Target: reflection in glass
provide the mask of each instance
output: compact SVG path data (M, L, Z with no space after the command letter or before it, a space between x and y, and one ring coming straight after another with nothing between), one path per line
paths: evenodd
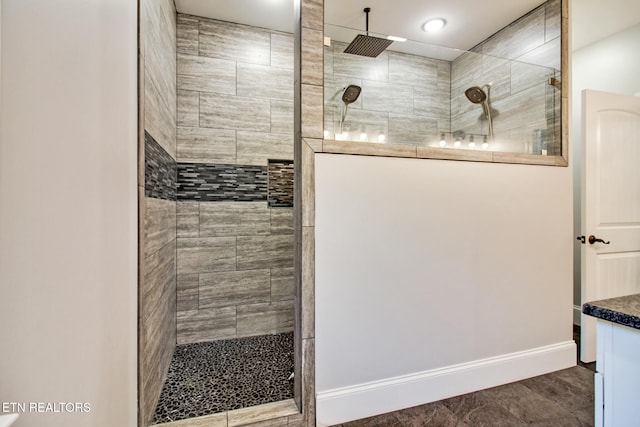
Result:
M325 138L375 142L375 136L364 139L360 135L381 135L377 142L423 146L550 155L561 155L560 128L560 55L559 12L552 14L544 8L560 7L560 2L549 2L484 41L469 51L450 49L409 40L403 43L395 43L377 58L368 58L344 53L347 43L339 40L350 40L357 30L326 24L325 33L333 38L331 46L325 46ZM349 116L342 120L343 102L335 93L350 85L361 87L361 94L349 104ZM557 23L547 16L557 16ZM527 26L518 23L526 18ZM540 38L535 31L543 32Z

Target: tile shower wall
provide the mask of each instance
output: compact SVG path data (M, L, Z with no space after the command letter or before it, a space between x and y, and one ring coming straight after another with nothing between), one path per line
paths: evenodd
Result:
M343 53L347 43L333 41L331 47L325 47L324 53L325 75L325 128L329 133L328 138L333 139L335 133L339 133L339 124L343 106L341 89L350 84L361 86L362 91L360 96L349 108L343 131L348 132L351 139L358 140L360 133L366 133L368 141L378 141L379 135L383 135L388 142L416 145L425 145L439 139L440 132L450 132L450 102L451 66L449 61L434 59L390 51L385 51L375 59Z
M178 344L293 331L293 210L280 186L293 158L293 35L226 22L179 14L177 18L177 90L178 95L177 130L178 187L177 194L177 338Z
M176 339L176 157L176 13L173 0L142 0L140 4L140 117L139 212L139 272L139 425L146 426L150 423L175 347Z
M503 29L453 61L451 79L451 131L462 130L468 133L487 134L488 128L481 106L470 102L463 93L467 88L491 83L490 95L496 143L495 149L503 151L526 152L540 154L542 148L546 148L549 155L560 155L560 90L548 84L549 77L560 79L560 37L561 7L560 0L550 0Z

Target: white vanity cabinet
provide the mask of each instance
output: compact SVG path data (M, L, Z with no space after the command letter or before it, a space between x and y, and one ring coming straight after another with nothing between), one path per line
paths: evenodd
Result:
M597 348L595 382L595 427L640 427L640 295L633 295L628 297L622 297L585 304L582 312L597 318Z

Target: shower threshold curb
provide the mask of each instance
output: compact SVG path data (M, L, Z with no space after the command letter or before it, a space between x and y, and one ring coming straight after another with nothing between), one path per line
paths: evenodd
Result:
M300 412L294 400L289 399L280 402L270 403L234 410L198 417L171 422L158 424L153 424L154 427L238 427L252 424L258 422L271 420L300 414Z

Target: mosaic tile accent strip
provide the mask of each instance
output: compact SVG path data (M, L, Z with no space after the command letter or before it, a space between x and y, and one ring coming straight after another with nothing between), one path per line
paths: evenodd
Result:
M281 160L269 160L268 167L268 207L293 207L294 169L293 161Z
M293 398L293 382L288 379L294 368L293 332L245 338L180 345L176 348L159 401L156 408L154 423L161 423L208 415L216 413L285 400Z
M178 181L177 200L183 201L267 201L267 167L261 166L199 163L178 163Z
M176 201L177 178L176 173L176 162L158 143L145 129L145 196L155 198Z

